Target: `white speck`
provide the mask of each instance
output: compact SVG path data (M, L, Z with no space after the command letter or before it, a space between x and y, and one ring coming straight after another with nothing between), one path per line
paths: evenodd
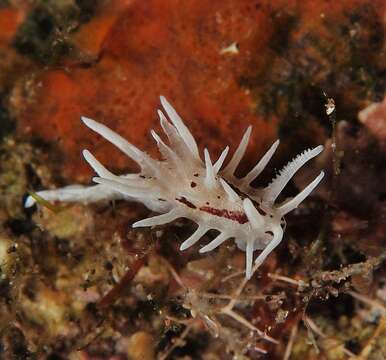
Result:
M335 104L334 99L330 98L329 99L328 97L327 102L325 105L326 109L326 113L327 115L331 115L335 110Z
M239 46L237 42L233 42L232 44L222 49L221 48L220 54L222 55L226 54L237 55L239 52Z
M217 24L221 24L223 20L222 15L218 12L216 12L215 17Z

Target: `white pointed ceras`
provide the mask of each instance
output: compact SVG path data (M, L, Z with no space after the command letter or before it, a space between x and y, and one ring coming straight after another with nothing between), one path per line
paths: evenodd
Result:
M235 171L246 150L252 128L247 128L236 151L226 166L222 168L229 149L227 146L217 161L213 162L207 149L204 150L204 162L200 157L198 147L194 138L178 114L165 98L161 96L161 103L168 117L162 111L158 110L161 126L168 139L167 145L154 130L150 130L164 160L160 161L153 159L106 126L88 118L82 117L84 124L113 144L140 166L140 173L118 176L110 172L87 150L83 150L84 157L97 174L93 179L97 185L87 187L78 185L68 186L60 189L39 191L38 195L48 201L55 200L69 202L92 202L101 200L122 199L139 201L152 210L162 214L133 223L133 227L145 227L165 224L182 217L187 218L195 222L198 226L194 233L180 245L180 250L185 250L199 241L202 236L210 230L215 230L219 233L214 239L200 249L200 253L212 251L226 241L233 238L240 249L246 252L246 278L252 277L253 256L254 250L263 250L256 258L255 263L261 264L283 238L283 216L294 209L307 197L323 178L323 172L295 197L280 204L275 204L275 200L292 177L305 163L319 154L324 149L321 145L303 152L285 166L266 188L255 188L250 185L263 171L279 144L279 139L275 142L252 170L242 178L235 177ZM29 208L36 201L30 196L24 205Z

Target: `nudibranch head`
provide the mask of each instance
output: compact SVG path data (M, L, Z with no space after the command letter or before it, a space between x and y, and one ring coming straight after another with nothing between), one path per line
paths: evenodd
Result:
M194 233L180 245L180 251L195 245L210 229L219 232L214 239L200 249L200 254L213 250L229 239L234 239L238 247L246 253L246 278L252 277L253 255L255 250L263 250L256 259L255 264L260 265L283 239L283 217L298 206L313 190L324 177L323 171L304 189L296 197L279 204L274 203L278 196L293 176L305 163L319 154L324 149L321 145L305 151L289 162L266 188L255 188L250 185L265 168L279 144L278 139L248 174L241 178L235 177L235 172L247 148L252 128L247 128L237 149L225 167L224 162L230 147L226 147L217 160L212 162L208 149L204 149L204 159L201 158L195 139L178 114L165 98L161 96L161 103L165 112L158 111L161 126L168 140L167 144L154 130L150 131L164 160L153 159L106 126L88 118L82 117L84 124L113 144L140 166L140 173L117 176L109 171L87 150L82 151L86 160L98 175L92 179L98 185L89 187L77 186L69 186L61 189L41 191L37 194L47 200L91 202L101 200L122 198L141 202L150 209L162 214L133 223L133 227L145 227L165 224L182 217L187 218L195 222L198 226ZM35 202L30 196L26 202L27 208Z

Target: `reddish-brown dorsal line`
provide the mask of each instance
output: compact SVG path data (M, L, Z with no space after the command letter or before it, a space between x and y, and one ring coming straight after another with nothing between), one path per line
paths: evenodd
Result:
M179 198L176 198L176 200L189 207L190 208L195 209L197 208L194 204L189 201L184 197L183 196Z
M247 223L248 219L245 213L238 211L230 211L226 209L218 209L208 206L203 206L199 208L199 210L206 212L212 215L221 217L229 219L237 222L241 224ZM181 198L176 198L176 200L192 209L197 209L197 207L192 203L184 197L179 197Z
M247 223L248 219L245 213L237 211L229 211L225 209L218 209L207 206L203 206L198 209L211 214L217 216L229 219L237 222L241 224Z

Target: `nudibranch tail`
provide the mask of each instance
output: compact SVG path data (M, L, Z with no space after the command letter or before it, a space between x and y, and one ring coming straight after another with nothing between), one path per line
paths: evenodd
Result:
M85 186L81 185L69 185L59 189L47 190L38 191L36 194L40 197L47 201L72 202L81 202L88 203L102 201L106 199L111 200L116 200L122 198L122 196L114 190L100 185ZM25 201L24 206L27 208L31 207L35 205L36 201L32 196L28 196Z
M134 185L122 183L121 181L113 180L107 178L97 177L93 177L92 179L94 183L100 184L108 188L115 189L115 191L133 198L144 198L153 197L154 195L147 189L142 188Z
M84 158L97 174L93 179L97 185L87 187L81 186L69 186L61 189L39 191L38 195L47 200L92 202L102 200L119 199L134 200L142 203L150 209L161 214L134 223L133 227L148 227L166 224L182 217L190 219L199 225L193 234L180 245L180 250L186 250L198 242L209 230L216 230L217 236L199 250L200 254L211 251L233 238L240 249L246 252L245 270L248 280L253 274L253 270L258 267L281 241L283 237L283 216L297 207L315 188L325 175L323 171L295 197L276 206L275 201L286 185L299 169L323 150L322 146L307 150L288 163L273 181L266 188L255 188L250 185L263 171L274 154L279 144L279 140L275 141L258 163L242 178L236 177L235 172L245 154L253 127L248 127L244 133L237 149L224 169L222 168L229 151L228 145L222 152L216 162L212 162L208 149L204 148L204 160L200 158L197 144L193 136L178 114L165 98L161 96L160 100L166 115L158 109L160 125L167 137L167 143L154 130L150 131L164 160L160 161L152 158L106 126L86 117L81 117L84 124L113 144L140 166L140 172L135 174L115 175L104 166L87 150L82 151ZM28 197L25 203L26 208L36 203L32 197ZM255 250L263 250L256 259L253 268L253 255Z

